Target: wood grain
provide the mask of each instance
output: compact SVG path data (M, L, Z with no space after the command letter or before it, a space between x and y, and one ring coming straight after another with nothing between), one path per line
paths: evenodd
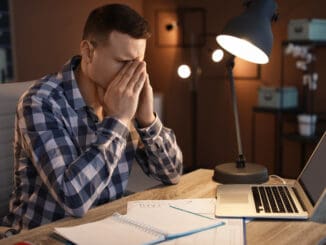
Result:
M133 200L160 199L204 198L205 197L215 197L216 183L212 181L213 170L207 170L201 169L182 176L180 184L172 186L163 186L153 189L131 195L98 207L91 210L82 218L67 218L28 231L24 231L20 234L0 241L0 244L14 244L20 241L28 241L36 245L47 244L45 245L59 244L63 243L55 238L53 232L55 227L61 227L82 224L102 219L109 216L115 212L126 213L127 202ZM307 244L317 244L322 238L326 236L326 224L322 224L308 221L278 221L264 220L256 221L257 220L247 223L246 228L247 244L250 245L262 244L266 245L271 244L288 244L298 244L302 245Z

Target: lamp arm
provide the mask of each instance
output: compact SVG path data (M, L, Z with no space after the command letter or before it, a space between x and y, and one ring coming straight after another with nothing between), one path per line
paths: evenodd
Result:
M234 62L234 57L233 55L227 63L227 70L230 83L231 92L232 100L234 117L236 133L237 140L238 154L238 158L236 161L237 168L244 168L245 166L245 158L243 154L242 144L240 131L239 118L237 99L235 88L234 78L233 74Z

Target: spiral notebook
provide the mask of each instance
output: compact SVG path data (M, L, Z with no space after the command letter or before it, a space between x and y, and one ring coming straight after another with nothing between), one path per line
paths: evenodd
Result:
M216 219L188 213L172 208L169 207L161 209L160 213L155 212L145 215L141 213L130 216L116 213L109 217L99 221L77 226L59 228L55 228L55 232L66 239L74 243L82 245L95 244L101 245L108 244L131 245L142 244L155 244L159 242L173 239L189 235L224 225L224 223Z
M243 219L231 218L233 219L219 218L219 220L224 222L225 224L219 227L192 234L188 236L184 236L176 239L165 241L159 244L170 245L214 245L218 244L229 245L241 245L245 244L245 223ZM215 218L215 210L216 198L193 198L189 199L165 200L143 200L129 201L127 205L127 213L130 218L134 215L150 216L152 212L161 213L161 210L167 207L173 207L187 212L205 216Z

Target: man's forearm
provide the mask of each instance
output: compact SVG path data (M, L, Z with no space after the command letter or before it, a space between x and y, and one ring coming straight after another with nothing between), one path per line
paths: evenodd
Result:
M158 117L152 126L146 129L138 129L141 138L144 145L143 149L138 149L137 154L137 159L140 164L146 169L148 174L161 181L167 184L177 184L182 173L183 168L182 159L182 154L180 149L177 144L175 136L172 130L164 127Z

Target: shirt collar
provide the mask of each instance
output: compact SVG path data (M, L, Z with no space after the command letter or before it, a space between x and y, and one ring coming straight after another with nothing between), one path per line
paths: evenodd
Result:
M68 102L73 108L78 109L83 108L81 107L86 107L86 104L80 92L75 76L74 71L80 63L81 61L81 56L78 55L73 57L68 61L64 65L62 71L62 82L63 80L62 86Z

